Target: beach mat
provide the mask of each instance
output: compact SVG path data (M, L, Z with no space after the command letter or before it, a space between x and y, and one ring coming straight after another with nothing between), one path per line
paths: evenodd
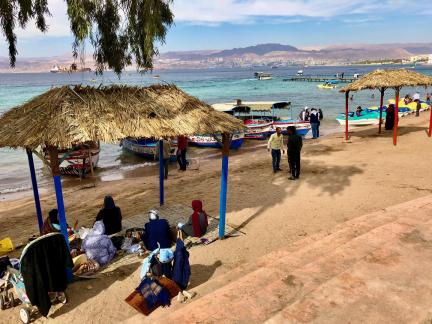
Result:
M186 223L192 213L191 207L181 204L165 204L165 205L152 208L158 211L160 218L167 219L171 226L175 226L179 223ZM188 246L194 245L209 244L219 239L219 219L209 215L208 222L209 223L207 233L202 238L188 237L184 239L185 245ZM124 231L129 228L138 227L144 227L144 225L148 220L148 214L140 214L133 217L123 219L122 222ZM239 236L244 234L228 224L225 224L225 236L230 237Z

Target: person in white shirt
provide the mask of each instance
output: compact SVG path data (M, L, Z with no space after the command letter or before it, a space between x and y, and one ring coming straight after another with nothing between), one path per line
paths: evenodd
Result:
M271 151L273 170L274 174L278 171L283 171L280 169L281 149L283 154L284 153L283 146L283 137L282 132L280 127L276 127L276 133L272 134L268 142L268 151Z

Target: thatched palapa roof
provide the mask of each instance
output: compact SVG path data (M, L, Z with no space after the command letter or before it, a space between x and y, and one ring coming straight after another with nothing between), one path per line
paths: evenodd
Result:
M410 86L428 86L432 85L432 77L417 72L404 69L390 70L383 70L379 69L365 75L358 80L340 89L340 92L356 91L368 89L394 88L398 88Z
M3 114L0 118L0 147L27 147L33 149L41 145L51 145L65 148L70 147L72 143L89 141L116 142L125 137L161 137L200 134L229 133L244 129L241 121L225 113L216 111L211 107L198 99L187 94L173 85L154 85L149 87L112 86L99 88L78 86L72 87L65 86L52 89L36 97L22 105L14 108Z

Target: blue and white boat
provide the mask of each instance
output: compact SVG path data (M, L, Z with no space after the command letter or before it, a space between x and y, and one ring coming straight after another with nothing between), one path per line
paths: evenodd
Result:
M159 142L157 140L145 138L141 138L137 139L128 137L122 140L121 143L122 149L143 158L147 159L158 160L158 157L156 153L156 145L159 145ZM171 144L170 161L175 162L177 158L177 143L173 140Z
M282 130L282 134L287 134L287 127L291 126L295 126L296 128L296 133L301 136L306 136L309 131L311 127L310 123L307 121L300 121L282 117L282 118L279 119L273 122L272 127L272 133L276 132L276 127L280 127Z
M214 135L197 135L189 137L189 144L193 146L201 147L216 148L221 148L222 136L220 135L212 136ZM242 131L234 134L230 145L230 149L236 149L240 148L243 143L245 135Z

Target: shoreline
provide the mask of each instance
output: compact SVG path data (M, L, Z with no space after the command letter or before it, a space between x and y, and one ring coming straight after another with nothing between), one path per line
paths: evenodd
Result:
M158 168L158 162L133 156L134 162L121 165L115 165L96 169L94 178L89 177L80 181L78 177L62 176L62 183L65 188L72 187L79 187L81 184L89 182L109 182L133 178L134 177L152 177ZM7 188L0 192L0 201L12 201L24 198L32 197L32 186L29 178L29 184L16 187ZM220 157L220 149L209 149L193 148L195 152L194 156L189 160L208 160ZM267 145L267 140L246 140L240 149L230 151L236 155L246 151ZM321 130L324 134L320 137L324 137L344 131L338 127L326 120ZM46 193L51 185L50 176L42 173L42 177L39 177L38 187L40 192ZM176 163L172 162L170 169L176 169ZM311 130L306 137L306 141L309 141L311 136Z

